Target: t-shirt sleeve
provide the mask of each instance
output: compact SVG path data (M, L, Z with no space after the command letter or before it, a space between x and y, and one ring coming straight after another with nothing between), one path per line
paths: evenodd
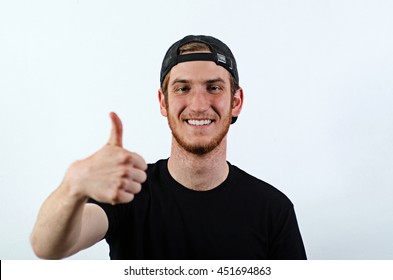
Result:
M91 198L89 198L87 202L88 203L92 203L96 204L102 208L106 214L108 219L108 229L106 235L103 237L106 239L110 238L116 231L119 225L121 217L120 212L120 207L118 207L122 205L117 205L113 206L109 204L99 202Z
M269 252L269 259L280 260L306 260L307 258L304 246L298 224L293 204L292 204L281 211L280 210L279 218L279 222L275 228L275 231L272 242Z

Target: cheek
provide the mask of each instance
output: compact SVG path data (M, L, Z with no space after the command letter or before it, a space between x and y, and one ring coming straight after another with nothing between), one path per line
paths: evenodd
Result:
M180 100L172 98L169 98L169 100L167 100L166 105L167 113L173 116L179 115L185 110L187 106L185 102L183 102Z
M221 112L227 112L227 111L232 109L232 98L230 99L226 98L222 98L220 99L215 101L214 103L214 107Z

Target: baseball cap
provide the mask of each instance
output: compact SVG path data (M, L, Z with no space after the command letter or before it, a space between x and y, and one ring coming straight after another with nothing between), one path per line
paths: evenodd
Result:
M218 39L211 36L201 35L189 35L174 43L167 51L163 60L160 75L160 82L161 86L166 76L172 68L179 63L191 61L213 61L218 65L224 67L233 76L237 83L239 83L239 78L236 61L231 51L227 45ZM193 42L197 42L206 44L212 53L200 53L196 52L184 54L180 54L179 48L184 45ZM237 117L232 116L232 125L237 119Z

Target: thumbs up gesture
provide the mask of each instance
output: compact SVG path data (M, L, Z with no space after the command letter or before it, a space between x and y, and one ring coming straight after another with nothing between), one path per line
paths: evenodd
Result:
M80 199L86 199L90 197L100 202L113 204L130 202L141 189L141 184L147 179L145 171L148 166L142 157L135 153L130 152L123 148L123 143L122 139L123 129L121 120L113 111L110 115L112 123L112 127L109 139L107 144L91 156L83 160L78 161L72 164L65 175L64 181L71 189L73 194Z

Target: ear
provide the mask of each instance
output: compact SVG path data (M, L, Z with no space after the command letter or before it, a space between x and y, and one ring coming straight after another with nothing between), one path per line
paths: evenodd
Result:
M232 116L236 117L239 116L240 113L242 109L244 98L243 90L240 86L239 88L235 93L233 99L232 112Z
M160 110L161 114L165 117L167 117L168 113L167 114L167 109L166 105L165 98L164 94L161 88L158 91L158 97L160 106Z

